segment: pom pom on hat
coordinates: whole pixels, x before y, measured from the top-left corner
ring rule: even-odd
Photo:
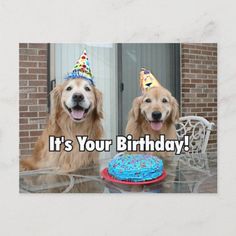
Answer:
[[[154,77],[150,71],[144,68],[142,68],[140,72],[140,88],[143,93],[151,88],[160,86],[160,84],[156,78]]]
[[[76,62],[73,68],[72,72],[68,73],[68,74],[65,78],[65,80],[72,79],[81,78],[87,80],[93,85],[94,85],[94,82],[92,73],[90,67],[86,50],[84,50],[82,54],[78,60]]]

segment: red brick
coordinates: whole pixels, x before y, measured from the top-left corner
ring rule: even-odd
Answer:
[[[24,137],[29,136],[29,132],[27,131],[20,131],[19,135],[21,136],[19,137]]]
[[[20,91],[19,89],[20,93],[25,93],[25,94],[37,92],[37,88],[35,87],[20,87]]]
[[[29,96],[26,94],[21,94],[23,93],[19,94],[19,98],[21,99],[25,99]]]
[[[195,86],[195,84],[182,84],[182,87],[185,88],[194,88]]]
[[[43,105],[45,106],[39,105],[35,106],[29,106],[29,111],[46,111],[47,110],[47,106]]]
[[[211,51],[206,50],[202,50],[201,53],[204,55],[213,55],[213,52]]]
[[[47,63],[43,62],[39,62],[38,64],[40,68],[47,68]]]
[[[188,103],[184,105],[187,107],[196,107],[196,104],[194,103]]]
[[[210,112],[209,111],[208,116],[211,116],[216,117],[217,115],[217,113],[215,112]]]
[[[43,43],[45,44],[39,43],[30,43],[29,46],[29,48],[45,49],[47,49],[47,44]]]
[[[47,81],[45,80],[39,80],[41,81],[36,80],[34,81],[29,81],[29,86],[47,86]]]
[[[182,83],[190,83],[190,79],[182,79]]]
[[[21,74],[20,77],[20,79],[27,80],[36,80],[37,79],[37,75],[35,75],[29,74],[31,75],[27,74]]]
[[[185,63],[189,63],[191,61],[188,59],[182,59],[182,64]]]
[[[204,82],[200,79],[192,79],[191,82],[194,83],[201,83]]]
[[[26,118],[21,118],[19,119],[20,123],[21,124],[28,124],[28,119]]]
[[[212,108],[211,107],[207,107],[202,109],[204,113],[205,112],[211,112],[212,110]]]
[[[30,146],[29,143],[27,143],[21,144],[23,143],[19,144],[20,149],[29,149]]]
[[[28,46],[28,44],[26,43],[19,43],[19,48],[27,48]]]
[[[206,107],[208,105],[205,103],[197,103],[196,106],[199,107]]]
[[[20,130],[24,130],[37,129],[38,125],[36,124],[23,124],[21,125],[20,126]]]
[[[182,78],[196,78],[196,75],[194,74],[187,73],[183,73],[182,76]]]
[[[47,80],[47,75],[44,75],[40,74],[39,76],[38,74],[38,80],[45,80],[43,81]]]
[[[200,108],[191,108],[191,112],[201,112],[203,110]]]
[[[31,61],[46,61],[47,59],[48,58],[44,55],[38,55],[34,56],[28,56],[28,60]]]
[[[23,137],[21,138],[20,136],[20,143],[24,143],[35,142],[37,141],[38,137]]]
[[[33,150],[27,149],[22,149],[21,151],[21,155],[31,155],[32,151]]]
[[[22,87],[26,87],[28,85],[28,81],[22,80],[19,81],[19,86]]]
[[[35,62],[20,62],[19,66],[20,64],[20,67],[36,67],[37,65],[37,63]]]
[[[32,124],[46,124],[46,120],[47,120],[45,116],[45,118],[41,118],[37,117],[38,118],[30,118],[30,119],[29,123]]]
[[[27,69],[25,68],[20,68],[19,71],[20,74],[24,74],[27,73]]]
[[[20,49],[19,53],[21,54],[19,55],[37,55],[37,50],[33,49]]]
[[[201,69],[207,69],[208,68],[207,65],[202,64],[198,64],[196,67],[196,68]]]
[[[198,73],[196,74],[201,73],[202,73],[202,70],[200,69],[191,69],[191,73]]]
[[[208,103],[208,105],[207,103],[208,107],[212,107],[210,106],[215,107],[217,106],[217,103]]]
[[[19,59],[21,62],[26,61],[28,61],[28,56],[24,55],[19,55]]]
[[[208,84],[208,88],[217,88],[217,84]]]
[[[21,111],[28,111],[28,106],[20,106],[19,109]]]
[[[183,48],[182,51],[184,53],[189,53],[189,49]]]
[[[184,49],[186,48],[187,49],[192,49],[196,48],[196,46],[192,44],[182,44]],[[184,51],[183,50],[183,52],[184,52]],[[189,52],[189,51],[188,50],[188,52]]]
[[[186,88],[182,88],[182,92],[185,93],[189,93],[190,89]]]
[[[38,69],[34,68],[29,68],[29,74],[46,74],[47,73],[47,69],[39,68],[41,69],[36,68]]]
[[[37,104],[37,100],[35,98],[34,100],[30,99],[20,99],[20,106],[25,105],[36,105]]]
[[[197,97],[207,97],[207,94],[197,94]]]
[[[193,54],[199,54],[199,50],[195,49],[193,49],[188,51],[190,52],[188,53]]]
[[[204,79],[208,78],[208,75],[202,74],[197,74],[196,78],[197,77],[199,79]]]
[[[39,99],[38,102],[38,104],[47,104],[47,99]]]
[[[45,129],[46,128],[46,124],[39,124],[40,129]]]
[[[189,73],[191,71],[188,69],[182,69],[182,73]]]
[[[37,87],[37,92],[42,93],[46,93],[47,91],[47,87],[45,86],[40,86],[42,87]]]
[[[20,99],[20,105],[33,105],[37,104],[37,100],[27,99]]]
[[[39,50],[38,53],[40,55],[47,55],[47,50]]]
[[[29,94],[29,98],[47,98],[47,94],[45,93],[36,93],[32,94]]]
[[[30,131],[30,137],[37,136],[35,137],[39,137],[42,133],[42,131]]]
[[[43,118],[47,116],[49,114],[46,112],[39,112],[39,115],[38,116]]]
[[[209,84],[215,83],[215,81],[211,79],[206,79],[205,78],[204,83]]]
[[[37,112],[20,112],[20,117],[37,117]]]

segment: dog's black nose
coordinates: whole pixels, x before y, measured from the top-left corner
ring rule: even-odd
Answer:
[[[84,100],[84,95],[82,94],[74,94],[72,97],[73,101],[76,102],[82,102],[80,101]]]
[[[156,112],[152,112],[152,118],[157,121],[161,119],[162,113],[158,111],[154,111]]]

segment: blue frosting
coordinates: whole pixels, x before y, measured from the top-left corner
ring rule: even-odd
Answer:
[[[125,154],[123,155],[114,157],[109,163],[108,168],[108,173],[115,178],[119,180],[122,180],[136,182],[151,180],[156,178],[162,175],[163,171],[163,161],[157,157],[148,155],[138,154]]]

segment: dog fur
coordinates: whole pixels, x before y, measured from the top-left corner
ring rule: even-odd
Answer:
[[[166,139],[177,139],[176,134],[175,122],[179,119],[179,111],[178,104],[176,100],[167,89],[166,89],[160,85],[144,92],[142,96],[137,97],[134,99],[132,107],[129,114],[128,122],[126,128],[126,135],[131,134],[134,140],[144,136],[144,135],[149,134],[151,139],[155,140],[159,139],[160,134],[164,134]],[[153,122],[152,115],[153,112],[159,112],[163,115],[160,122],[163,122],[160,124],[161,128],[160,130],[153,130],[151,122]],[[148,153],[164,157],[170,157],[175,154],[172,152],[161,152],[157,153]]]
[[[82,167],[86,167],[98,162],[98,152],[80,152],[78,144],[76,139],[76,135],[86,135],[90,139],[96,140],[101,138],[103,134],[103,128],[101,122],[103,117],[102,104],[102,93],[95,87],[90,85],[89,82],[83,79],[71,79],[66,81],[62,84],[55,87],[51,94],[52,98],[52,108],[47,127],[39,138],[35,146],[32,157],[20,160],[20,170],[29,170],[43,168],[59,168],[61,171],[70,172],[74,171]],[[73,141],[73,150],[69,152],[64,151],[62,146],[60,152],[49,152],[49,135],[53,135],[57,137],[65,136],[64,137]],[[87,109],[89,109],[87,113],[84,111],[82,119],[76,121],[70,112],[72,101],[72,97],[74,93],[83,94],[84,100],[81,104]],[[65,105],[68,104],[69,108]]]

